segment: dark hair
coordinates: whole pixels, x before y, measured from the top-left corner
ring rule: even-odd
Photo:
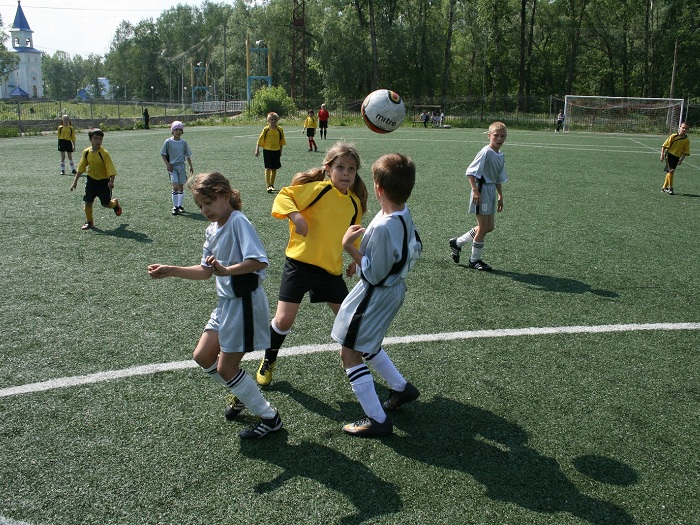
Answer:
[[[88,138],[90,139],[94,136],[99,136],[104,137],[104,133],[101,129],[97,128],[94,128],[88,131]]]
[[[359,153],[354,145],[346,142],[340,141],[335,144],[328,150],[324,159],[322,168],[316,168],[295,174],[292,179],[292,185],[299,185],[311,182],[324,180],[326,175],[326,168],[331,166],[334,161],[339,157],[344,156],[350,156],[355,160],[357,171],[353,185],[351,189],[360,200],[363,214],[367,212],[368,191],[364,182],[359,175],[359,171],[361,163]]]
[[[373,177],[375,184],[381,188],[389,200],[397,204],[402,204],[406,202],[410,196],[415,183],[415,166],[410,157],[397,153],[382,155],[372,166]]]
[[[237,210],[241,210],[242,206],[241,196],[239,190],[232,188],[228,179],[219,172],[209,172],[205,173],[201,173],[187,181],[187,186],[193,195],[199,195],[207,199],[214,200],[220,196],[228,196],[232,209]]]

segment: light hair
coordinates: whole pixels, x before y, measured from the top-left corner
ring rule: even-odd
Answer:
[[[488,133],[491,133],[498,130],[503,130],[507,132],[507,128],[505,124],[503,122],[497,121],[495,122],[494,122],[489,126]]]
[[[209,172],[201,173],[196,176],[189,179],[186,185],[193,195],[198,195],[207,199],[214,200],[220,196],[229,197],[229,202],[233,210],[241,210],[242,206],[240,191],[232,187],[228,179],[219,172]]]
[[[359,175],[359,171],[361,163],[359,153],[354,145],[343,141],[340,141],[333,145],[327,152],[323,162],[323,167],[319,168],[314,168],[305,172],[299,172],[293,176],[291,185],[299,185],[311,182],[324,180],[326,176],[326,172],[337,158],[344,156],[351,156],[355,161],[357,170],[354,183],[351,189],[360,200],[363,214],[367,211],[368,192],[364,182]]]

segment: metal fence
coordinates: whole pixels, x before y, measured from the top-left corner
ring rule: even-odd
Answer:
[[[211,101],[192,104],[137,101],[103,100],[95,101],[68,101],[36,99],[0,100],[0,136],[13,136],[24,133],[37,133],[56,130],[62,114],[68,114],[77,128],[102,127],[117,127],[136,128],[143,127],[143,110],[148,109],[151,123],[155,125],[168,123],[174,119],[190,121],[217,115],[233,115],[244,113],[248,106],[247,101]],[[496,120],[505,121],[510,127],[534,129],[551,129],[555,124],[556,115],[565,103],[563,97],[528,97],[521,100],[515,97],[472,97],[441,99],[434,98],[404,99],[406,107],[406,123],[416,123],[422,110],[445,112],[444,123],[455,127],[483,127]],[[333,100],[308,99],[297,102],[298,113],[284,117],[304,119],[309,108],[316,110],[325,102],[333,120],[359,117],[363,99]],[[689,99],[685,105],[685,119],[691,123],[700,121],[700,99]]]

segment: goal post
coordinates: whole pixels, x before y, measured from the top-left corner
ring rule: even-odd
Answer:
[[[623,132],[662,134],[673,132],[677,130],[682,119],[684,106],[684,99],[661,98],[641,98],[565,95],[563,132],[575,131]]]

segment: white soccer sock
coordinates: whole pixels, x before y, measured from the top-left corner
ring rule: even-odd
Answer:
[[[372,376],[367,366],[364,363],[345,370],[352,388],[365,414],[379,423],[386,421],[387,417],[383,409],[376,392]]]
[[[70,159],[69,164],[71,168],[72,171],[74,168],[74,162],[75,161],[71,160]]]
[[[177,192],[176,196],[177,204],[178,207],[181,207],[184,199],[184,192]]]
[[[60,163],[60,169],[61,171],[65,171],[65,163],[66,162],[62,161]]]
[[[472,246],[471,256],[470,257],[470,261],[473,262],[480,260],[484,246],[484,242],[474,242]]]
[[[476,226],[468,232],[461,236],[457,238],[456,244],[460,247],[464,245],[473,243],[476,232]]]
[[[255,381],[242,368],[236,376],[226,383],[230,391],[253,413],[262,418],[267,419],[274,417],[276,412],[270,405],[264,397]]]
[[[213,364],[213,365],[208,368],[202,368],[203,371],[215,380],[221,384],[226,385],[227,383],[218,373],[217,369],[218,367],[218,357]]]
[[[363,354],[366,363],[370,365],[389,385],[391,389],[397,392],[401,392],[405,389],[407,382],[390,358],[383,348],[380,348],[380,351],[376,354]]]
[[[177,207],[177,192],[173,190],[171,193],[172,197],[172,199],[173,207]]]

